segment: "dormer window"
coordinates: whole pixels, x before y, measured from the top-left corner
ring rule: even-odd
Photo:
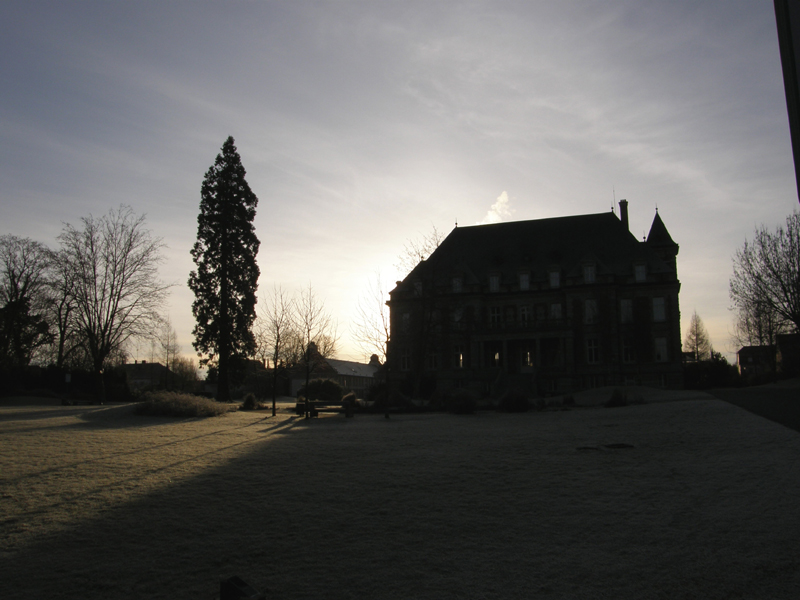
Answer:
[[[551,271],[549,274],[549,284],[551,288],[560,288],[560,271]]]
[[[497,273],[489,276],[489,292],[499,292],[500,288],[500,277]]]
[[[583,265],[583,280],[585,284],[591,284],[595,283],[596,279],[596,270],[595,265]]]
[[[463,290],[463,278],[456,276],[458,277],[453,277],[452,282],[452,289],[453,293],[461,293]]]
[[[646,265],[635,265],[635,280],[638,284],[646,281],[647,272],[646,271]]]
[[[524,291],[528,291],[530,288],[530,277],[529,273],[521,273],[519,276],[519,284],[520,290]]]

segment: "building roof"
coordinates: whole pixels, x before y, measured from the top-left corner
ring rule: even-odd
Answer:
[[[653,247],[636,239],[617,216],[610,212],[603,213],[455,228],[425,262],[421,262],[394,291],[400,291],[418,276],[450,277],[463,274],[465,284],[485,281],[490,273],[514,275],[521,271],[530,271],[532,281],[545,280],[550,270],[557,268],[566,276],[580,276],[583,264],[592,263],[596,265],[598,276],[605,274],[624,276],[632,274],[634,263],[647,265],[648,273],[670,273],[673,269],[653,251]],[[652,232],[660,239],[672,239],[657,214]]]
[[[354,376],[372,378],[378,370],[376,366],[357,362],[334,359],[325,359],[325,362],[333,368],[338,375]]]
[[[678,246],[672,239],[658,212],[656,212],[650,231],[647,237],[647,243],[656,246]]]

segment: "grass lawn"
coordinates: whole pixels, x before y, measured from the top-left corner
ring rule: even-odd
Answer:
[[[273,418],[269,411],[237,412],[204,420],[134,416],[131,405],[82,407],[0,405],[0,584],[3,598],[214,598],[221,579],[235,574],[274,599],[539,598],[797,598],[800,581],[800,433],[719,400],[706,398],[612,408],[591,408],[522,414],[356,416],[353,420],[336,415],[305,421],[285,412]]]

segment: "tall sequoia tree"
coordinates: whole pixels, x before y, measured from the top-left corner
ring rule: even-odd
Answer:
[[[196,319],[194,348],[207,356],[200,363],[218,365],[217,400],[230,401],[230,379],[231,361],[253,355],[255,344],[252,327],[255,316],[257,282],[260,272],[255,260],[260,244],[253,225],[258,199],[245,180],[246,173],[232,137],[228,137],[214,163],[206,173],[202,186],[197,240],[191,252],[197,270],[190,273],[189,286],[196,296],[192,309]]]

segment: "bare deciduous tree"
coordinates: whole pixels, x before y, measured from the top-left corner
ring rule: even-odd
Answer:
[[[55,329],[53,345],[51,352],[51,359],[58,368],[63,368],[69,364],[82,363],[81,359],[85,357],[76,315],[76,302],[73,292],[75,274],[72,269],[63,251],[52,253],[52,277],[50,283],[49,319]]]
[[[302,290],[295,304],[295,332],[294,341],[305,375],[306,390],[315,370],[320,366],[322,359],[331,357],[335,354],[338,338],[336,324],[331,317],[309,283],[307,288]],[[306,418],[310,418],[310,407],[307,398],[305,412]]]
[[[734,342],[740,346],[767,346],[776,344],[777,335],[789,332],[790,328],[788,323],[777,316],[775,312],[762,305],[755,305],[741,304],[734,308],[736,315],[732,337]]]
[[[276,416],[277,377],[279,365],[294,332],[294,314],[295,306],[294,299],[281,287],[276,285],[269,296],[265,296],[262,305],[258,311],[255,332],[257,355],[265,366],[268,360],[272,361],[273,374],[272,381],[272,415]]]
[[[354,339],[366,356],[376,355],[381,363],[385,363],[387,348],[390,337],[390,314],[387,304],[388,294],[381,279],[380,273],[376,273],[363,295],[359,300],[356,309],[356,317],[351,327],[351,332]]]
[[[745,242],[743,247],[736,251],[733,258],[733,274],[730,281],[730,296],[740,319],[746,326],[773,323],[778,327],[790,324],[795,331],[800,330],[800,213],[796,212],[787,218],[785,227],[780,226],[773,232],[762,226],[756,230],[753,240]]]
[[[710,339],[707,331],[699,315],[694,311],[691,319],[689,328],[687,331],[684,343],[686,350],[692,353],[697,361],[701,361],[710,359],[712,350]]]
[[[136,215],[130,207],[122,206],[99,218],[91,216],[81,219],[80,229],[67,223],[59,237],[65,262],[74,277],[72,293],[75,301],[78,326],[91,360],[97,383],[99,399],[103,402],[105,394],[101,374],[105,361],[114,350],[122,348],[128,340],[138,337],[151,337],[161,324],[160,312],[170,287],[158,278],[158,267],[162,260],[161,250],[164,246],[159,238],[154,238],[149,230],[145,228],[145,217]]]
[[[171,389],[174,378],[175,365],[181,351],[180,346],[177,341],[177,334],[171,323],[171,319],[167,317],[162,320],[158,338],[158,347],[160,351],[160,355],[164,362],[166,368],[165,375],[166,380],[164,383],[167,390]]]
[[[0,363],[20,369],[27,367],[34,353],[37,349],[50,343],[52,338],[46,316],[48,297],[47,293],[51,263],[51,252],[43,245],[28,238],[21,238],[11,235],[2,235],[0,239]]]
[[[405,244],[403,251],[398,258],[398,262],[395,266],[404,276],[408,274],[422,261],[427,259],[436,249],[443,240],[445,236],[433,225],[431,231],[416,238],[408,240]]]

